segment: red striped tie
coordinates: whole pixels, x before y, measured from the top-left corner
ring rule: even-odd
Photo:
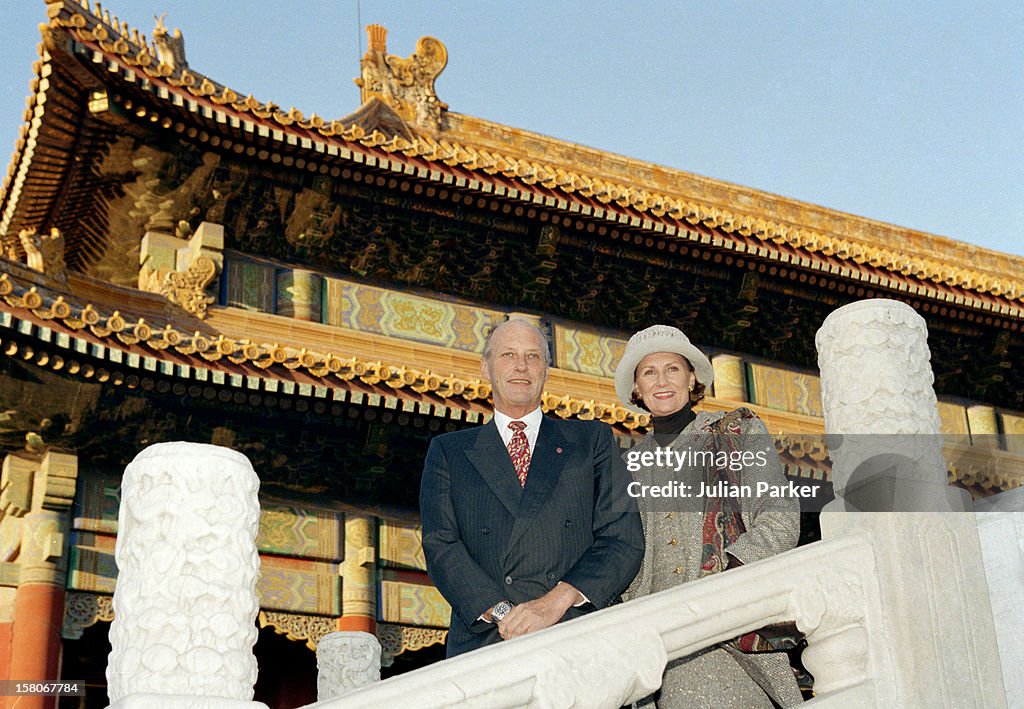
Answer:
[[[521,421],[513,421],[508,424],[509,429],[514,431],[508,445],[508,449],[510,457],[518,477],[521,486],[525,487],[525,483],[530,464],[530,452],[527,438],[524,432],[527,424]]]

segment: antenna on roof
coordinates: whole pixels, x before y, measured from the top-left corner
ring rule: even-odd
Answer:
[[[361,5],[360,0],[356,0],[357,12],[357,40],[358,52],[357,60],[361,61],[363,55],[362,42],[362,31],[363,33],[361,18]]]

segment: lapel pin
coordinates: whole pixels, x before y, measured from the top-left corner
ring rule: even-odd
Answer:
[[[561,454],[563,451],[564,450],[560,447],[557,447],[556,449],[556,453]]]

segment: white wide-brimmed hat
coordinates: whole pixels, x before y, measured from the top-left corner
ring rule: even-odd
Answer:
[[[636,367],[643,358],[652,353],[665,352],[677,353],[685,357],[692,367],[697,381],[706,387],[710,386],[714,378],[714,371],[710,360],[690,342],[689,338],[678,328],[665,325],[654,325],[634,334],[627,343],[625,351],[616,368],[615,375],[615,390],[624,406],[637,413],[649,413],[630,401],[634,389],[635,373]]]

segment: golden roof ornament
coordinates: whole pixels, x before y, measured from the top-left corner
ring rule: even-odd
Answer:
[[[447,51],[443,43],[436,38],[425,36],[418,40],[415,52],[406,59],[386,53],[386,28],[380,25],[367,25],[369,41],[368,48],[361,62],[362,76],[354,81],[361,89],[361,101],[364,106],[375,98],[382,101],[399,115],[404,121],[413,126],[435,132],[441,129],[443,113],[449,106],[439,100],[434,89],[434,82],[447,65]]]
[[[26,254],[27,265],[32,269],[61,282],[66,281],[65,240],[58,228],[52,228],[50,234],[41,233],[34,229],[24,229],[20,231],[19,237]]]
[[[184,40],[180,28],[175,28],[173,34],[162,24],[168,13],[164,14],[155,17],[157,24],[153,31],[153,41],[159,64],[169,67],[172,73],[177,73],[187,68],[188,64],[185,58]]]
[[[163,295],[171,303],[177,305],[199,319],[206,319],[207,307],[215,301],[214,297],[206,293],[207,288],[213,281],[217,273],[217,267],[213,260],[205,256],[200,256],[184,271],[170,271],[163,269],[140,274],[140,288]]]

